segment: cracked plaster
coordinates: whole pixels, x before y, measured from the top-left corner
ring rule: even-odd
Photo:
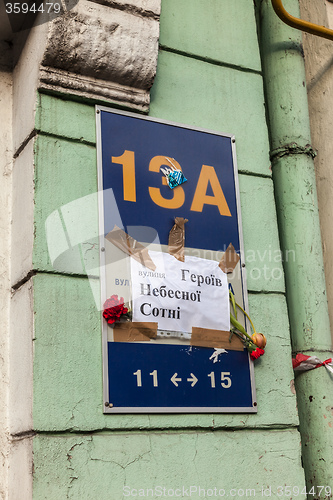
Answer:
[[[203,488],[255,488],[258,492],[267,484],[275,488],[281,483],[281,476],[286,484],[304,486],[304,479],[300,465],[299,436],[297,431],[267,431],[256,432],[246,431],[241,433],[227,432],[189,432],[185,434],[176,432],[149,433],[145,432],[127,434],[121,433],[108,433],[79,436],[58,437],[54,436],[40,436],[35,440],[36,458],[36,498],[43,498],[44,491],[49,500],[61,498],[96,498],[106,493],[117,499],[123,498],[123,486],[145,489],[160,486],[170,488],[188,487],[192,485],[199,485]],[[46,460],[40,460],[38,452],[40,447],[46,451]],[[235,455],[237,449],[237,468],[231,457]],[[57,466],[52,462],[57,456]],[[252,470],[255,462],[256,473]]]

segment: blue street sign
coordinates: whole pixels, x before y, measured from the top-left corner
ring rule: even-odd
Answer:
[[[231,242],[242,260],[242,240],[234,136],[184,126],[96,106],[99,191],[102,303],[113,294],[125,298],[125,306],[131,303],[131,258],[113,245],[106,237],[117,226],[133,239],[151,249],[167,252],[169,233],[177,216],[188,220],[185,226],[185,245],[192,255],[205,259],[218,260]],[[103,319],[104,413],[162,412],[256,412],[253,366],[246,350],[233,350],[217,353],[213,346],[197,347],[190,345],[191,332],[176,331],[166,332],[157,326],[157,337],[117,338],[114,330]],[[241,260],[232,282],[232,287],[238,290],[238,301],[247,307],[247,295]],[[156,309],[148,300],[143,311],[153,311],[147,321],[158,322]],[[200,302],[199,293],[186,296]],[[200,311],[200,304],[193,302],[193,308]],[[180,311],[180,302],[175,305],[174,311]],[[168,182],[166,177],[168,172],[172,174]]]
[[[248,357],[245,351],[228,351],[220,356],[219,362],[214,363],[209,359],[215,349],[191,347],[181,348],[177,345],[152,345],[131,343],[125,344],[108,342],[108,364],[110,381],[115,381],[109,385],[109,399],[112,403],[114,408],[130,407],[139,408],[150,408],[164,410],[174,406],[176,411],[187,411],[189,407],[196,408],[198,412],[207,411],[217,411],[222,407],[232,410],[243,411],[252,406],[251,383],[248,365]]]

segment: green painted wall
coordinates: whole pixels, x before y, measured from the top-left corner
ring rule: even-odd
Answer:
[[[185,488],[189,497],[190,488],[198,487],[198,492],[193,489],[191,498],[208,498],[212,496],[209,490],[225,490],[225,496],[241,497],[249,489],[255,490],[255,495],[249,491],[247,497],[265,498],[261,492],[270,486],[272,493],[271,498],[278,498],[279,487],[286,483],[301,486],[303,483],[301,474],[297,473],[300,469],[299,439],[296,431],[246,431],[239,433],[231,431],[155,431],[150,432],[104,433],[92,435],[75,435],[39,436],[35,441],[35,465],[38,476],[44,479],[35,481],[35,498],[46,498],[56,500],[69,498],[76,499],[93,499],[104,498],[117,499],[139,497],[141,489],[165,487],[166,491],[163,497],[172,497],[172,490],[176,490],[174,496],[180,496],[177,490]],[[126,496],[122,496],[124,485],[137,492],[130,495],[125,488]],[[199,488],[208,490],[206,495],[202,492],[199,497]]]
[[[46,220],[56,209],[79,198],[96,193],[95,106],[43,94],[39,94],[36,121],[38,133],[35,144],[35,197],[34,296],[35,328],[34,353],[34,464],[34,499],[92,499],[104,497],[116,500],[123,499],[123,485],[138,488],[197,486],[229,490],[233,488],[257,489],[256,497],[261,496],[261,488],[273,487],[271,498],[279,498],[276,487],[286,485],[304,487],[304,475],[300,460],[300,440],[295,396],[292,389],[291,353],[282,264],[278,261],[279,243],[269,157],[268,131],[266,122],[262,78],[253,4],[246,0],[165,0],[162,5],[160,49],[156,80],[152,89],[150,116],[234,134],[236,138],[250,311],[256,325],[269,338],[265,356],[256,362],[255,371],[258,406],[258,415],[103,415],[102,384],[101,313],[95,308],[92,287],[98,287],[98,280],[88,280],[84,269],[88,258],[84,249],[69,251],[52,265],[47,247]],[[78,238],[81,225],[97,224],[97,206],[79,215]],[[204,498],[197,493],[190,498]]]

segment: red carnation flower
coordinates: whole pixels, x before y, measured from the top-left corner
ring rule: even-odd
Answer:
[[[258,347],[253,351],[251,352],[250,356],[252,360],[258,359],[261,356],[265,353],[264,349]]]
[[[127,314],[128,308],[124,307],[124,299],[122,296],[119,300],[117,295],[113,295],[108,299],[106,300],[103,306],[104,310],[103,315],[108,324],[112,324],[116,322],[116,321],[120,321],[121,316]]]

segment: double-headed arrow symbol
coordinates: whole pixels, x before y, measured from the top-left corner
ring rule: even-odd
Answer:
[[[178,387],[178,382],[181,382],[182,380],[181,378],[177,378],[178,373],[174,373],[174,374],[170,379],[173,384],[177,387]],[[188,382],[192,382],[191,384],[191,388],[192,387],[199,381],[193,373],[190,373],[191,377],[186,379]]]

